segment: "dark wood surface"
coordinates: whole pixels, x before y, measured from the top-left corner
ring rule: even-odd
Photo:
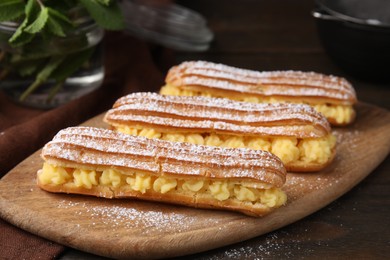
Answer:
[[[378,85],[360,81],[346,74],[333,64],[324,51],[318,37],[314,20],[310,15],[314,0],[251,0],[236,1],[230,0],[200,0],[196,1],[180,1],[181,4],[199,12],[207,18],[209,26],[216,35],[209,51],[200,53],[182,52],[175,52],[176,62],[200,59],[223,63],[239,67],[261,70],[279,70],[290,69],[312,71],[344,76],[354,84],[359,100],[390,109],[390,85]],[[390,159],[388,155],[385,160],[366,178],[348,193],[319,211],[299,221],[281,229],[241,243],[190,256],[193,259],[224,259],[228,258],[241,259],[314,259],[387,259],[390,255],[390,174]],[[94,256],[70,249],[61,259],[98,259]],[[367,139],[367,146],[371,141]]]

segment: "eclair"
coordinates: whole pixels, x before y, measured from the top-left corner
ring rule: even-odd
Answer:
[[[257,103],[273,103],[277,102],[304,103],[311,105],[319,112],[325,115],[331,124],[337,126],[347,125],[353,122],[355,115],[355,111],[353,106],[357,101],[355,91],[351,84],[343,78],[334,76],[330,76],[312,72],[290,71],[279,71],[261,72],[250,70],[237,68],[225,65],[202,61],[190,61],[171,68],[166,77],[166,85],[161,88],[160,93],[166,95],[204,96],[230,98],[234,100]]]
[[[133,198],[184,205],[191,207],[237,211],[252,216],[262,216],[267,214],[286,203],[287,197],[281,188],[286,181],[286,171],[280,159],[268,152],[245,149],[234,149],[204,146],[185,143],[180,143],[123,134],[107,129],[87,127],[73,127],[62,130],[42,149],[41,156],[44,160],[43,168],[38,171],[37,176],[38,185],[41,189],[52,192],[89,195],[106,198]]]
[[[311,172],[318,171],[330,164],[334,157],[336,149],[336,137],[332,135],[329,123],[324,116],[308,105],[304,104],[278,103],[273,104],[240,102],[222,98],[215,98],[196,96],[167,96],[154,93],[133,93],[118,99],[110,110],[105,115],[103,120],[110,125],[113,130],[132,135],[178,142],[184,142],[202,145],[236,148],[244,148],[269,151],[280,158],[288,171],[299,172]]]

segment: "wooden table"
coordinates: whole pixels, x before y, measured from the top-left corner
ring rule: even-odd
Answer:
[[[175,52],[177,63],[186,60],[206,60],[223,63],[244,68],[260,70],[284,70],[288,69],[320,72],[335,75],[344,76],[354,84],[359,100],[390,109],[390,85],[377,85],[359,81],[345,74],[328,58],[319,41],[314,20],[310,14],[314,0],[279,0],[267,1],[199,0],[197,1],[180,1],[181,4],[198,11],[208,19],[208,25],[216,35],[209,51],[200,53],[184,52]],[[281,229],[247,241],[191,256],[192,259],[224,259],[228,258],[241,259],[285,259],[310,258],[325,259],[343,258],[354,259],[383,259],[390,256],[390,193],[389,189],[390,177],[390,159],[388,155],[381,165],[351,191],[321,210],[295,223]],[[74,250],[70,250],[60,259],[104,259]]]

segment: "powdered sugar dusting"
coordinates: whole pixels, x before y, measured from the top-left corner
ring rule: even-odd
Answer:
[[[291,71],[282,71],[260,72],[251,70],[241,69],[225,65],[202,61],[192,61],[190,62],[185,62],[171,69],[167,77],[168,82],[174,79],[183,79],[183,84],[190,85],[198,85],[249,93],[264,95],[266,96],[271,95],[292,96],[296,95],[309,96],[320,96],[326,98],[344,99],[353,102],[356,100],[356,94],[351,84],[343,78],[311,72]]]
[[[80,216],[80,219],[87,218],[87,225],[95,227],[98,226],[103,229],[110,230],[114,233],[117,229],[123,232],[124,230],[133,230],[133,234],[137,230],[141,229],[142,235],[153,234],[157,232],[178,233],[184,232],[192,230],[194,225],[198,221],[196,217],[192,217],[187,213],[180,213],[180,210],[169,212],[160,211],[157,205],[156,210],[140,209],[137,206],[137,202],[131,202],[127,205],[124,203],[117,203],[105,205],[97,205],[89,201],[76,202],[76,201],[63,200],[58,203],[57,208],[62,209],[71,210],[75,212],[75,215]],[[214,224],[218,223],[218,220],[214,220],[209,224]],[[84,224],[79,224],[80,226]]]
[[[285,180],[286,171],[280,159],[267,151],[244,149],[234,149],[196,145],[187,143],[179,143],[128,135],[109,130],[89,127],[72,127],[60,131],[54,138],[52,142],[47,143],[42,151],[42,158],[55,158],[78,164],[115,167],[131,169],[138,169],[165,174],[179,174],[191,176],[202,176],[216,178],[249,178],[256,182],[269,182],[278,187],[282,186]]]
[[[349,149],[352,150],[356,149],[357,143],[362,140],[360,135],[363,134],[358,130],[348,130],[348,131],[337,129],[339,130],[334,130],[333,133],[337,138],[338,144],[341,145],[345,146],[345,149]]]
[[[350,84],[344,79],[332,76],[327,76],[317,73],[312,72],[290,71],[282,71],[262,72],[250,71],[241,69],[239,70],[226,66],[219,66],[219,70],[208,67],[190,66],[185,70],[186,74],[197,75],[204,75],[209,77],[229,79],[230,80],[256,84],[286,84],[294,86],[295,85],[309,85],[319,87],[324,87],[331,89],[349,88]]]
[[[301,238],[284,230],[281,231],[273,232],[257,238],[250,240],[245,243],[239,243],[226,248],[214,250],[213,255],[205,254],[203,258],[203,254],[199,254],[199,257],[195,257],[192,259],[210,259],[214,260],[225,259],[253,259],[257,260],[264,259],[296,259],[311,255],[315,250],[315,246],[326,246],[326,242],[318,239],[313,239],[313,242],[305,233],[303,238]],[[305,251],[299,251],[299,255],[295,255],[291,252],[295,252],[300,249],[300,246],[304,247]],[[307,248],[307,243],[310,243],[311,241],[313,248],[311,249]],[[301,231],[310,233],[310,230],[306,229]]]
[[[197,74],[196,71],[210,71],[216,73],[226,73],[226,78],[228,75],[241,76],[247,78],[251,78],[258,79],[260,78],[264,80],[271,79],[276,81],[281,80],[280,77],[285,77],[291,79],[296,79],[307,80],[311,79],[323,82],[330,82],[337,83],[348,88],[350,87],[350,83],[343,78],[330,75],[326,75],[318,73],[313,72],[291,71],[293,70],[285,71],[269,71],[263,72],[246,69],[238,68],[230,66],[223,64],[219,64],[206,61],[189,61],[181,63],[176,70],[184,70],[188,72],[188,74]]]
[[[322,88],[315,88],[308,86],[302,85],[304,86],[299,85],[299,87],[292,87],[288,85],[278,84],[271,85],[267,86],[258,86],[248,85],[244,83],[236,83],[231,81],[219,79],[194,76],[183,77],[183,84],[186,85],[200,86],[208,88],[212,88],[224,90],[228,90],[238,92],[266,96],[288,96],[295,97],[293,96],[304,97],[317,97],[330,98],[342,100],[350,98],[350,94],[330,89]]]
[[[302,104],[290,104],[286,103],[268,104],[258,104],[234,101],[227,99],[184,96],[164,96],[153,93],[134,93],[121,98],[115,103],[114,108],[108,111],[104,119],[110,123],[114,123],[119,122],[126,125],[127,122],[143,123],[177,128],[213,130],[223,132],[234,132],[250,134],[277,135],[295,136],[300,138],[309,137],[321,137],[327,135],[330,130],[329,124],[324,116],[323,116],[310,106]],[[308,126],[313,127],[312,131],[307,131]]]

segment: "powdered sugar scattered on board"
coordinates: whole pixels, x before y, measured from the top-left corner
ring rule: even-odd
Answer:
[[[349,131],[343,130],[338,129],[333,131],[333,134],[337,137],[337,141],[338,145],[342,145],[346,147],[345,148],[349,149],[353,149],[356,148],[357,143],[362,141],[361,140],[360,135],[362,134],[360,131],[356,130],[347,130]]]
[[[131,202],[127,205],[122,205],[118,202],[111,206],[111,201],[107,206],[101,205],[97,205],[88,201],[78,202],[67,200],[63,200],[58,203],[57,209],[67,209],[78,210],[74,213],[80,216],[80,218],[89,218],[88,222],[83,224],[77,223],[78,227],[98,226],[101,228],[113,231],[117,229],[121,230],[126,229],[130,230],[135,228],[138,229],[142,228],[142,234],[154,233],[162,231],[167,232],[179,233],[188,231],[192,229],[195,222],[199,220],[192,218],[187,214],[181,214],[180,211],[165,212],[160,210],[158,206],[156,206],[156,210],[141,210],[137,208],[137,202]],[[210,224],[218,224],[214,219]]]
[[[213,260],[226,259],[289,259],[294,259],[305,256],[308,256],[315,251],[315,246],[326,246],[326,242],[322,241],[310,241],[311,238],[301,239],[292,234],[291,234],[286,231],[276,231],[278,232],[273,232],[246,242],[245,245],[241,243],[237,244],[225,249],[217,249],[213,256],[202,257],[203,254],[199,254],[191,257],[193,259],[209,259]],[[293,251],[299,250],[302,243],[302,247],[306,247],[304,252],[302,251],[300,255],[293,255]],[[310,243],[313,245],[313,249],[308,249],[306,243]],[[311,232],[306,229],[302,232]],[[289,248],[295,248],[289,252]]]
[[[349,151],[353,152],[362,140],[360,131],[356,130],[350,131],[352,130],[341,129],[339,128],[331,132],[337,137],[336,157],[330,166],[319,173],[313,173],[309,174],[305,173],[291,173],[287,174],[286,182],[283,189],[287,194],[290,200],[295,200],[305,194],[305,196],[310,196],[310,193],[333,188],[336,186],[345,185],[345,181],[341,176],[346,170],[341,162],[344,161],[344,156],[349,156]],[[343,151],[343,153],[338,153],[339,149]],[[354,161],[350,160],[351,164]]]

